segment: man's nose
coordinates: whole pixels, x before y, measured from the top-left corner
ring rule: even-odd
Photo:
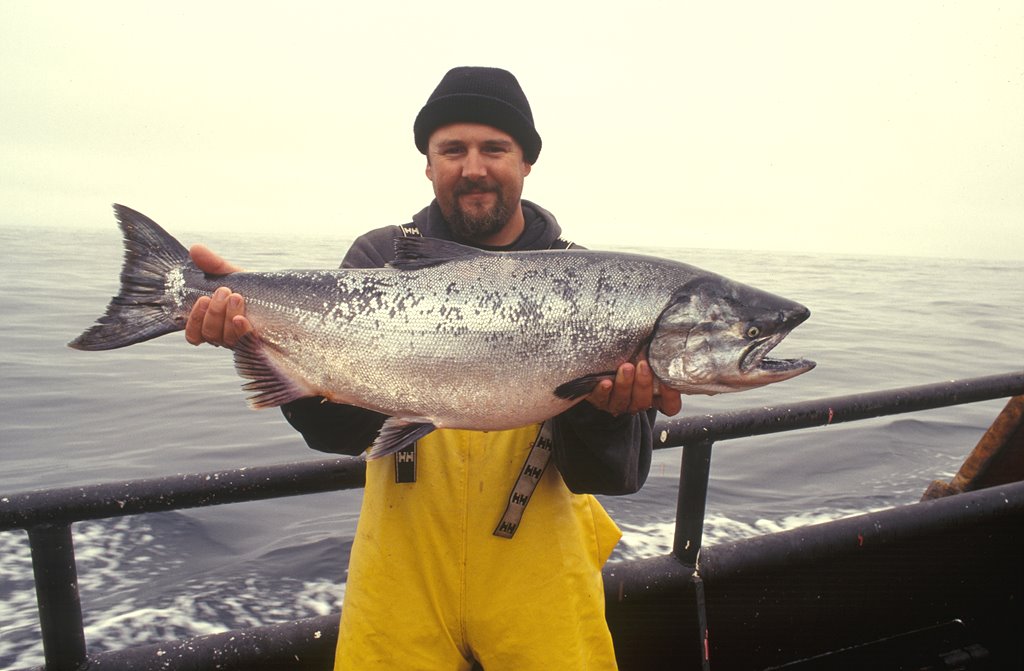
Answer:
[[[468,178],[479,178],[486,175],[486,165],[480,152],[471,149],[467,154],[463,163],[462,176]]]

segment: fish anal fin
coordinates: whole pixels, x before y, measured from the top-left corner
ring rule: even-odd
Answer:
[[[427,422],[412,422],[390,416],[384,423],[377,437],[365,456],[369,460],[378,459],[398,451],[406,447],[435,430],[434,424]]]
[[[450,241],[433,238],[415,237],[403,237],[394,239],[395,259],[387,265],[400,270],[412,270],[435,266],[457,259],[488,254],[489,252]]]
[[[580,377],[560,385],[554,390],[554,394],[558,397],[567,400],[576,400],[585,396],[592,392],[599,382],[606,379],[614,379],[615,375],[614,371],[597,373]]]
[[[247,399],[251,408],[258,409],[276,407],[302,398],[316,395],[315,391],[306,387],[287,373],[272,356],[268,348],[255,332],[249,332],[240,338],[234,349],[234,361],[236,370],[240,376],[251,381],[243,385],[243,390],[256,393]]]

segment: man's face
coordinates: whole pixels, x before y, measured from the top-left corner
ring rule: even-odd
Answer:
[[[485,244],[501,232],[508,223],[521,215],[520,202],[525,176],[529,174],[531,166],[525,162],[521,148],[510,135],[493,127],[474,123],[457,123],[433,131],[428,142],[426,175],[432,182],[435,195],[444,217],[456,235],[466,240]]]

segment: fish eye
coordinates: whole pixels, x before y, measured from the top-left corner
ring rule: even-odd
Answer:
[[[751,339],[758,337],[761,333],[761,329],[754,325],[748,327],[746,332],[746,336]]]

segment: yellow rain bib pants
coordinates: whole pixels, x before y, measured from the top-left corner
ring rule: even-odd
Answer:
[[[535,425],[515,430],[491,432],[437,430],[417,442],[415,482],[397,483],[394,456],[368,462],[365,493],[350,560],[335,669],[349,671],[468,671],[475,658],[486,671],[613,670],[616,666],[611,637],[605,619],[601,569],[622,533],[593,496],[571,494],[552,462],[541,478],[512,539],[493,536],[539,428]]]

